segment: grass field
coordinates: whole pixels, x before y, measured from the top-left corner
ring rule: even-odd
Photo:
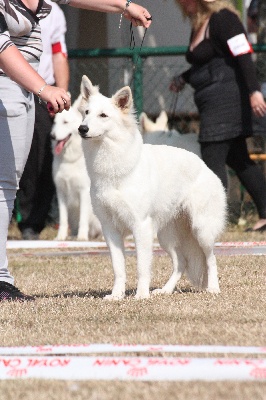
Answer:
[[[194,293],[187,279],[182,278],[178,290],[172,295],[154,296],[147,300],[135,300],[133,296],[136,288],[136,279],[135,256],[127,257],[127,296],[124,300],[116,302],[103,301],[103,296],[111,291],[113,282],[113,274],[109,256],[53,256],[50,251],[31,250],[8,250],[10,269],[16,279],[16,285],[24,291],[37,297],[34,303],[21,304],[1,303],[0,320],[1,346],[88,343],[159,344],[195,344],[255,346],[265,346],[266,331],[265,314],[265,282],[266,260],[265,256],[217,256],[221,294]],[[93,381],[83,382],[75,381],[14,380],[0,382],[0,400],[7,400],[62,400],[126,400],[137,399],[150,400],[155,398],[185,400],[266,400],[266,383],[230,382],[146,382]],[[162,287],[169,274],[170,262],[167,256],[157,255],[154,260],[152,288]],[[246,233],[240,228],[232,227],[219,239],[223,241],[266,241],[265,234]],[[50,239],[55,236],[54,228],[48,228],[42,234],[42,239]],[[18,239],[19,235],[14,225],[10,231],[10,239]],[[178,356],[199,356],[195,354],[174,354]],[[242,357],[250,358],[249,354]],[[211,354],[201,356],[216,356]]]

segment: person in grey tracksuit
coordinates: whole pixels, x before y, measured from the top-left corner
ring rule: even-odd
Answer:
[[[39,100],[49,103],[55,113],[70,109],[70,97],[65,89],[49,85],[37,72],[42,49],[41,31],[39,21],[47,16],[52,7],[43,0],[29,0],[25,3],[21,0],[0,0],[0,144],[0,277],[0,301],[9,300],[16,300],[21,301],[34,300],[34,297],[23,294],[14,284],[14,279],[9,271],[6,253],[6,245],[9,225],[11,218],[16,194],[31,146],[35,118],[34,93],[38,96]],[[150,13],[143,7],[133,3],[129,0],[72,0],[70,5],[96,11],[118,13],[122,16],[132,21],[133,25],[148,28],[151,23]],[[68,3],[68,0],[64,0],[60,3]]]

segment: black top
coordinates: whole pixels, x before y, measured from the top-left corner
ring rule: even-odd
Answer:
[[[246,34],[244,27],[236,14],[227,9],[223,9],[218,12],[213,14],[210,18],[208,26],[206,31],[204,40],[197,45],[192,51],[188,50],[186,57],[188,62],[194,65],[202,65],[209,62],[212,59],[216,57],[227,58],[231,58],[237,63],[236,67],[242,75],[249,92],[250,93],[260,89],[260,87],[256,75],[255,67],[250,53],[244,54],[234,57],[231,53],[227,43],[228,40],[242,33]],[[183,74],[185,81],[189,82],[190,69]]]

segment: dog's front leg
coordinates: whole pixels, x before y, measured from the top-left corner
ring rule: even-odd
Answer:
[[[107,228],[103,229],[103,232],[105,239],[110,251],[112,263],[114,274],[114,283],[111,295],[104,296],[106,300],[119,300],[124,298],[125,294],[126,275],[125,266],[124,244],[122,235],[115,229],[110,227]]]
[[[136,298],[141,299],[148,298],[150,295],[149,290],[150,286],[151,274],[152,258],[153,254],[153,237],[154,235],[152,221],[150,218],[146,218],[145,220],[140,222],[134,231],[134,235],[136,247],[137,259],[138,282],[137,287]]]
[[[92,212],[92,209],[90,197],[90,190],[91,189],[87,188],[83,190],[81,190],[80,197],[80,206],[79,225],[77,239],[80,240],[88,240],[89,230],[89,217]]]
[[[57,235],[55,239],[61,241],[66,239],[68,235],[68,216],[67,201],[64,196],[64,194],[59,191],[57,191],[58,202],[59,214],[59,227]]]

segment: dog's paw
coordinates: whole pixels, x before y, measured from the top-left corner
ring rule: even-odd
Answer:
[[[68,238],[65,236],[63,236],[59,235],[55,237],[54,240],[57,241],[64,241]]]
[[[152,295],[168,294],[169,294],[173,293],[162,288],[157,288],[159,289],[155,289],[152,291]]]
[[[161,289],[160,288],[152,290],[152,295],[158,295],[166,293]]]
[[[77,239],[76,237],[77,241],[88,241],[88,236],[80,235],[81,236],[77,236]]]
[[[150,297],[150,293],[136,293],[135,298],[135,299],[139,300],[144,299],[148,299]]]
[[[210,288],[206,288],[206,292],[214,294],[218,294],[220,293],[220,289],[216,287],[208,287]]]
[[[103,300],[110,301],[116,301],[121,300],[125,297],[124,294],[119,295],[115,295],[112,294],[104,296]]]

